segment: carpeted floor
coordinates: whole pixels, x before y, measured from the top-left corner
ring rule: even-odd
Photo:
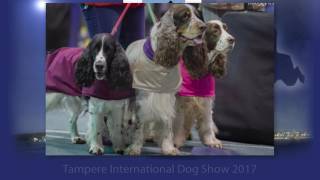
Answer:
[[[57,111],[48,112],[46,122],[46,137],[45,141],[46,145],[46,155],[58,156],[63,155],[85,156],[89,155],[88,150],[88,145],[86,144],[80,145],[71,143],[67,129],[68,129],[68,122],[66,118],[66,114],[62,111],[57,110]],[[246,156],[250,155],[257,156],[270,156],[274,155],[274,147],[272,146],[261,145],[240,143],[237,142],[223,141],[223,149],[211,148],[203,146],[199,140],[197,133],[195,130],[192,133],[193,140],[187,142],[181,150],[181,155],[220,155],[224,156],[235,155],[242,155]],[[160,148],[156,144],[152,143],[146,143],[142,151],[142,155],[160,155]],[[80,118],[78,122],[79,130],[83,136],[86,131],[87,127],[86,119],[89,118],[85,115]],[[105,146],[105,155],[118,155],[113,153],[111,146]]]

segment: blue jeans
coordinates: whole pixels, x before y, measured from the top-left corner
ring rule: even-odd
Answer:
[[[88,28],[91,39],[96,33],[111,33],[112,29],[114,25],[124,8],[124,6],[97,7],[93,6],[89,6],[82,9]],[[138,7],[134,8],[129,8],[116,34],[117,38],[123,47],[125,48],[131,43],[136,40],[144,38],[145,34],[145,24],[144,7]]]

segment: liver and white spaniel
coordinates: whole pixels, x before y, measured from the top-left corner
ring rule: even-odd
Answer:
[[[174,121],[174,142],[177,148],[182,146],[188,136],[193,125],[196,120],[196,126],[202,143],[211,147],[222,147],[221,141],[216,138],[215,132],[217,132],[217,128],[214,123],[212,115],[212,106],[215,95],[215,82],[214,77],[219,78],[223,76],[226,72],[227,53],[234,48],[235,40],[227,31],[227,25],[217,20],[213,20],[208,22],[207,23],[207,28],[204,35],[204,39],[205,43],[199,46],[187,47],[183,55],[184,61],[179,62],[181,73],[183,78],[183,82],[177,96],[177,115]]]
[[[176,4],[171,6],[158,23],[153,26],[149,38],[136,41],[129,46],[126,51],[134,79],[133,86],[136,90],[136,104],[135,111],[137,128],[134,135],[133,142],[125,152],[130,155],[139,155],[145,139],[147,132],[143,130],[149,129],[149,124],[154,123],[153,129],[155,132],[155,139],[161,148],[163,154],[170,155],[178,154],[179,150],[174,147],[173,140],[173,131],[172,127],[175,114],[175,95],[179,88],[181,83],[181,79],[178,66],[179,59],[186,46],[196,45],[203,42],[201,38],[206,27],[204,23],[197,17],[195,8],[187,4]]]
[[[123,130],[127,126],[127,122],[131,116],[129,114],[130,97],[134,96],[134,91],[132,88],[132,76],[127,58],[124,50],[118,42],[109,34],[96,34],[86,49],[78,48],[61,48],[52,53],[47,56],[46,67],[46,110],[62,106],[69,114],[71,139],[72,143],[85,143],[84,139],[80,137],[77,128],[77,119],[86,106],[87,102],[82,96],[89,96],[89,105],[88,109],[90,118],[89,127],[87,138],[90,148],[89,152],[95,154],[102,154],[104,150],[102,142],[102,135],[106,133],[104,128],[105,124],[104,119],[107,118],[107,125],[111,140],[115,151],[125,150],[125,134],[122,134]]]

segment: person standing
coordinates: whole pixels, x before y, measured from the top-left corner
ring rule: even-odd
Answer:
[[[113,27],[121,13],[124,9],[126,5],[125,3],[84,3],[80,5],[87,24],[90,37],[92,37],[98,33],[110,33]],[[132,42],[136,40],[144,38],[145,34],[145,20],[144,3],[132,3],[119,28],[115,36],[119,41],[124,48],[125,48]]]

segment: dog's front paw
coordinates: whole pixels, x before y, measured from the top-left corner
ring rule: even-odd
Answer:
[[[136,147],[132,145],[130,146],[125,150],[125,154],[128,155],[136,156],[141,154],[141,148]]]
[[[100,146],[96,145],[91,145],[89,151],[90,154],[99,155],[103,155],[104,153],[104,148]]]
[[[79,136],[76,136],[71,138],[71,142],[74,144],[85,144],[86,143],[85,139]]]
[[[203,143],[206,145],[212,148],[217,148],[222,149],[223,146],[221,141],[217,139],[216,139],[212,140],[212,141],[208,143]]]
[[[179,136],[180,137],[177,136],[174,140],[174,146],[179,149],[182,145],[183,146],[185,141],[184,138]]]
[[[177,148],[173,147],[169,148],[162,149],[162,152],[164,155],[168,155],[175,156],[180,154],[180,152]]]

